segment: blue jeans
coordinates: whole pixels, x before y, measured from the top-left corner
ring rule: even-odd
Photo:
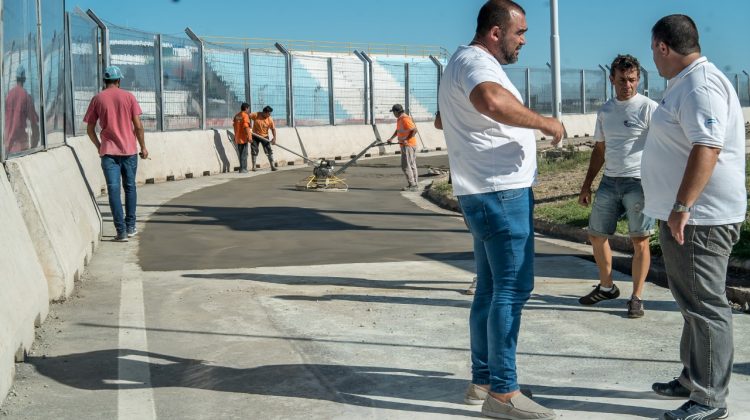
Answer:
[[[105,155],[101,157],[101,164],[107,185],[109,203],[117,233],[121,234],[127,231],[135,228],[137,195],[136,190],[136,175],[138,160],[138,155],[122,156]],[[122,186],[125,192],[125,215],[123,218],[123,208],[120,195],[121,180],[122,178]]]
[[[508,393],[519,389],[516,371],[516,349],[520,326],[522,309],[529,298],[534,285],[533,194],[530,187],[489,193],[460,196],[459,201],[468,227],[473,237],[477,279],[477,286],[470,314],[470,329],[472,372],[472,383],[481,385],[490,384],[490,391],[498,393]]]
[[[654,231],[655,220],[642,213],[645,201],[640,179],[629,177],[615,177],[603,176],[595,196],[588,229],[590,234],[597,236],[612,236],[615,232],[617,223],[623,214],[627,215],[630,237],[649,237]]]

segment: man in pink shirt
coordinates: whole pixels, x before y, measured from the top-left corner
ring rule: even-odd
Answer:
[[[84,118],[87,124],[87,134],[100,153],[102,168],[106,179],[110,206],[117,234],[114,240],[124,242],[137,233],[135,225],[136,219],[135,213],[137,200],[136,187],[136,179],[138,146],[135,141],[140,145],[140,156],[144,159],[148,158],[148,151],[145,146],[144,131],[140,118],[142,111],[135,97],[130,93],[120,88],[120,82],[123,77],[118,66],[108,66],[104,72],[104,90],[92,98]],[[123,208],[120,196],[121,180],[125,195],[125,214],[123,217]],[[101,128],[100,140],[97,136],[96,129],[97,120]]]
[[[4,137],[6,153],[11,154],[35,148],[39,145],[39,121],[37,112],[31,96],[24,88],[24,84],[26,80],[26,75],[24,67],[19,67],[16,72],[16,86],[9,90],[8,94],[5,101],[5,124]],[[30,138],[27,129],[27,120],[30,125],[31,131],[31,136]]]

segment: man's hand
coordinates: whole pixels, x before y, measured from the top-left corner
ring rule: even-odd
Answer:
[[[684,245],[684,228],[687,224],[690,217],[690,212],[676,212],[672,211],[668,219],[667,223],[673,237],[679,245]]]
[[[276,143],[276,138],[274,137],[272,141],[271,139],[271,145],[275,145]]]
[[[553,138],[551,143],[554,147],[561,141],[564,135],[564,128],[559,120],[555,118],[550,117],[546,117],[547,123],[541,130],[543,134],[552,136]]]
[[[591,205],[592,199],[592,195],[591,188],[586,186],[583,186],[579,194],[578,202],[580,206],[588,207],[590,203]]]
[[[149,153],[146,147],[142,147],[141,150],[140,155],[142,159],[148,159],[149,155]]]

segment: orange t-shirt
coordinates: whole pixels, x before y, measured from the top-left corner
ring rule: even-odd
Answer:
[[[241,111],[234,116],[233,123],[235,138],[235,142],[238,144],[246,144],[249,140],[246,128],[250,128],[250,119],[246,111]]]
[[[407,138],[409,132],[416,129],[416,126],[410,116],[403,114],[398,118],[397,123],[397,134],[398,140],[400,145],[404,146],[417,147],[417,138],[413,135]]]
[[[254,121],[252,132],[269,140],[269,136],[268,132],[270,128],[275,128],[274,121],[270,115],[265,118],[261,118],[259,113],[250,113],[249,118]]]

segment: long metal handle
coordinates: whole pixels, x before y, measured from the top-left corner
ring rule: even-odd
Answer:
[[[305,161],[314,165],[317,163],[313,161],[304,156],[289,149],[277,143],[273,145],[276,146],[303,159]],[[270,140],[269,139],[259,135],[255,133],[251,133],[254,138],[256,138],[261,141],[266,141],[270,142]]]
[[[361,157],[371,148],[375,146],[386,145],[388,144],[383,142],[378,138],[364,149],[358,154],[348,162],[345,164],[334,173],[335,177],[342,173],[350,166],[355,163]]]

